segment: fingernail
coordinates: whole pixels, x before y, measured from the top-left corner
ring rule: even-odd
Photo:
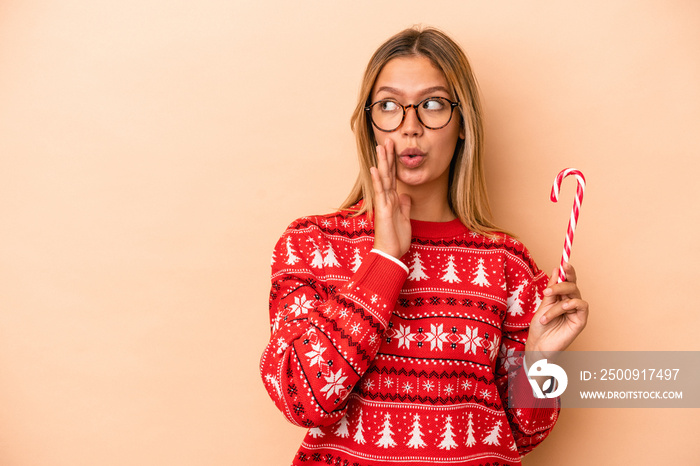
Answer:
[[[543,292],[544,295],[547,296],[551,295],[552,291],[551,288],[546,288]]]
[[[542,324],[546,324],[547,322],[546,318],[544,315],[540,317],[539,322]]]

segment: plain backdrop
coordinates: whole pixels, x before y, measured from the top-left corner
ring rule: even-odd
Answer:
[[[290,463],[304,432],[288,423],[269,400],[258,373],[258,360],[269,336],[268,305],[270,253],[286,225],[299,216],[333,211],[348,194],[358,167],[349,121],[365,65],[378,44],[413,23],[436,26],[451,34],[466,50],[482,89],[486,123],[486,169],[495,221],[518,235],[545,271],[558,264],[575,187],[573,179],[565,180],[560,204],[549,202],[550,185],[561,168],[576,167],[589,179],[571,258],[592,311],[587,329],[574,344],[574,350],[699,350],[697,305],[698,261],[700,121],[700,3],[693,0],[485,1],[323,1],[123,0],[118,2],[2,0],[0,8],[0,459],[2,466],[165,465],[282,465]],[[697,460],[697,409],[565,409],[553,434],[524,461],[525,465],[691,464]]]

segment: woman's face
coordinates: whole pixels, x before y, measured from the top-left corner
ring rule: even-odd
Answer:
[[[464,137],[458,109],[454,110],[448,126],[438,129],[429,129],[422,125],[418,119],[414,108],[406,109],[406,116],[400,127],[391,132],[384,132],[373,127],[375,138],[378,144],[384,145],[389,138],[394,142],[399,191],[406,192],[419,187],[440,187],[445,189],[448,183],[450,164],[458,139]],[[392,99],[403,105],[416,104],[429,97],[441,97],[453,100],[447,81],[443,73],[425,56],[397,57],[389,61],[378,75],[371,94],[371,103],[384,99]]]

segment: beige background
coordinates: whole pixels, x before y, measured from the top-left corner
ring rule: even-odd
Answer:
[[[415,23],[434,25],[450,33],[467,50],[482,87],[486,115],[488,180],[497,222],[519,234],[543,269],[550,271],[558,262],[576,182],[567,178],[560,205],[547,200],[555,173],[569,165],[582,169],[589,181],[572,257],[591,308],[589,326],[573,347],[580,350],[700,350],[696,298],[698,265],[700,111],[700,3],[693,0],[485,1],[294,2],[123,0],[119,2],[4,0],[0,5],[0,458],[2,466],[161,465],[288,465],[303,434],[274,409],[258,376],[258,360],[268,336],[269,257],[276,239],[296,216],[332,211],[348,193],[357,168],[349,121],[363,69],[375,47],[392,34]],[[637,410],[565,410],[551,437],[524,461],[526,465],[690,464],[697,459],[697,409]]]

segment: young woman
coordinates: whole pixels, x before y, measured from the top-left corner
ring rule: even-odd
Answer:
[[[361,168],[356,186],[338,213],[300,218],[288,227],[273,252],[270,302],[271,338],[261,360],[261,373],[269,394],[290,422],[310,429],[292,464],[375,465],[514,465],[548,435],[558,418],[558,399],[536,399],[524,373],[533,353],[544,357],[565,349],[585,327],[589,305],[581,299],[573,267],[566,268],[568,281],[558,284],[539,270],[524,246],[490,222],[482,164],[483,138],[477,86],[464,52],[448,37],[436,29],[408,29],[392,37],[375,52],[368,65],[352,123],[357,139]]]

